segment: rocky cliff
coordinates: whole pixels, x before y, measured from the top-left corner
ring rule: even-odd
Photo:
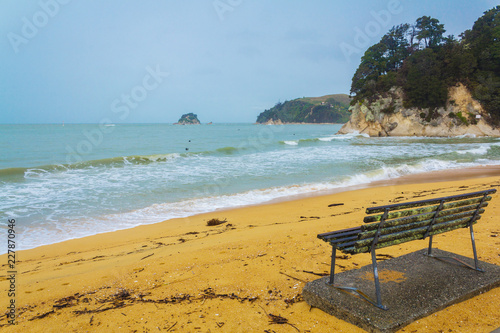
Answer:
[[[372,102],[364,101],[359,102],[349,108],[351,115],[350,119],[340,130],[337,134],[343,134],[356,132],[365,133],[371,136],[420,136],[441,137],[467,135],[500,137],[500,130],[495,128],[486,121],[489,117],[480,104],[472,96],[465,86],[459,84],[450,88],[446,107],[435,109],[405,108],[403,104],[403,94],[401,88],[392,88],[386,96],[380,96]]]

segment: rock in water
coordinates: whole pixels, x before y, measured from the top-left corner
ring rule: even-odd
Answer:
[[[187,113],[189,114],[183,114],[177,123],[173,124],[176,125],[187,125],[200,124],[200,122],[198,119],[196,114],[192,113]]]

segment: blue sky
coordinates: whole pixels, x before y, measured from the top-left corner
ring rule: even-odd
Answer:
[[[258,114],[278,102],[305,96],[318,96],[335,93],[349,93],[351,79],[366,48],[375,43],[394,25],[414,22],[420,16],[427,15],[439,19],[449,34],[457,35],[471,27],[476,19],[499,3],[491,0],[362,0],[342,1],[320,0],[305,1],[293,0],[155,0],[143,1],[121,0],[44,0],[34,1],[0,0],[0,123],[97,123],[102,122],[125,123],[167,123],[177,121],[183,113],[195,112],[202,122],[254,122]]]

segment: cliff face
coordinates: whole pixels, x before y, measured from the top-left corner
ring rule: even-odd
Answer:
[[[400,88],[392,88],[387,97],[381,97],[370,103],[365,101],[350,107],[351,116],[349,121],[339,130],[338,134],[344,134],[356,132],[365,133],[371,136],[420,136],[441,137],[467,135],[500,137],[500,130],[489,125],[485,119],[486,113],[478,102],[474,100],[465,86],[460,84],[449,89],[449,97],[446,108],[441,108],[434,110],[414,108],[407,109],[403,107],[403,96]]]

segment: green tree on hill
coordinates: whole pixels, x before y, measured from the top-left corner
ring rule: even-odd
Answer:
[[[283,102],[279,102],[273,107],[261,113],[257,118],[257,123],[265,123],[271,120],[276,121],[280,121],[284,123],[346,123],[349,119],[348,104],[344,104],[339,96],[329,97],[330,95],[319,98],[314,102],[314,98],[302,98]],[[342,98],[346,98],[349,104],[347,95]]]
[[[468,86],[474,96],[491,115],[491,120],[500,125],[500,5],[486,12],[475,23],[473,28],[461,34],[459,40],[452,36],[444,37],[445,28],[437,19],[427,16],[419,17],[414,24],[402,24],[394,27],[376,44],[368,48],[362,58],[360,64],[353,77],[351,88],[352,104],[365,100],[371,101],[388,93],[393,86],[403,88],[405,105],[410,107],[431,108],[445,107],[448,96],[448,88],[460,82]]]
[[[500,6],[488,11],[480,18],[475,23],[472,29],[465,32],[464,37],[473,56],[477,63],[477,65],[469,83],[469,87],[472,91],[475,98],[479,100],[485,108],[494,118],[496,122],[500,122]]]
[[[442,43],[444,39],[443,36],[445,32],[444,25],[439,23],[437,19],[427,16],[423,16],[418,18],[416,22],[415,27],[417,29],[417,33],[416,37],[421,44],[422,40],[424,44],[424,48],[430,47],[432,48],[436,47]]]
[[[434,108],[445,105],[447,98],[447,87],[445,82],[441,79],[442,75],[441,63],[437,53],[432,48],[427,48],[409,57],[400,73],[403,84],[403,89],[405,93],[405,103],[407,107]]]

